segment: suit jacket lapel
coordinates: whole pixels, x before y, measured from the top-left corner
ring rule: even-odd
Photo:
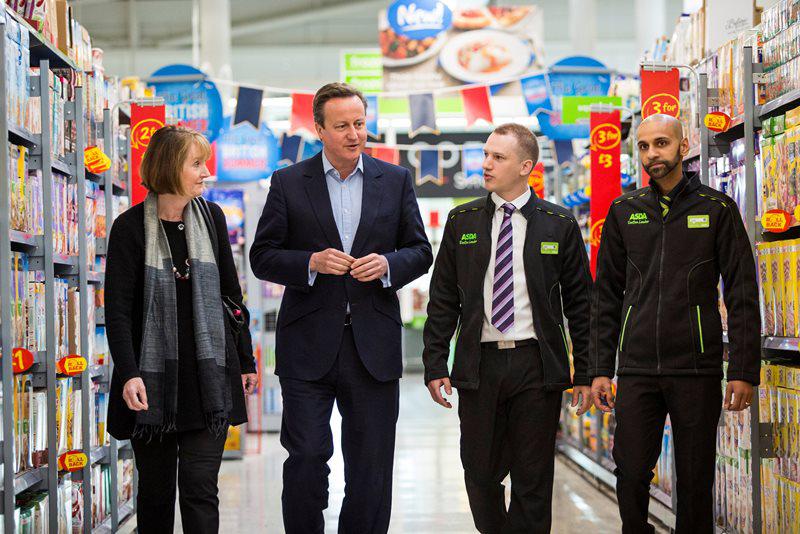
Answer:
[[[306,190],[312,205],[313,210],[323,232],[331,246],[339,250],[343,250],[343,247],[333,215],[329,193],[322,163],[322,157],[321,152],[310,160],[304,173],[306,178]]]
[[[361,213],[358,227],[355,235],[351,252],[351,256],[357,258],[363,256],[362,252],[371,252],[369,251],[362,251],[373,227],[376,216],[379,210],[380,204],[383,194],[383,187],[379,178],[382,174],[381,170],[371,157],[364,154],[363,157],[364,175],[363,180]]]

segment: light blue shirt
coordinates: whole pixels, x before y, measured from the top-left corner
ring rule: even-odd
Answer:
[[[322,154],[323,167],[334,219],[343,247],[343,253],[351,254],[354,238],[360,222],[364,176],[363,167],[363,156],[360,156],[356,167],[348,177],[342,179],[339,173],[331,164],[323,149]],[[390,277],[388,272],[380,279],[386,289],[390,286]],[[309,285],[313,286],[317,273],[316,271],[311,271],[309,265]]]

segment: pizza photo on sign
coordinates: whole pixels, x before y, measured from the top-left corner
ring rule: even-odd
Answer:
[[[532,11],[532,6],[508,6],[504,7],[496,6],[492,6],[488,8],[500,27],[507,28],[511,27],[525,19]]]
[[[493,23],[493,18],[487,9],[467,9],[455,13],[453,19],[453,27],[459,30],[474,30],[486,28]]]

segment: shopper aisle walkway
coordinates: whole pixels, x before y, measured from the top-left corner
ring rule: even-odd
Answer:
[[[393,515],[390,532],[423,534],[468,533],[475,532],[470,514],[460,465],[458,420],[455,410],[448,411],[432,403],[419,375],[410,375],[401,381],[401,406],[396,455]],[[261,455],[249,455],[242,461],[227,461],[223,463],[220,479],[221,533],[230,534],[253,532],[281,533],[281,472],[285,454],[276,434],[263,437]],[[606,533],[620,532],[620,526],[615,503],[561,462],[557,460],[554,501],[554,533],[566,534],[579,532]],[[327,532],[335,534],[344,488],[342,459],[338,448],[331,462],[330,508],[326,512]],[[334,409],[334,437],[338,445],[340,418]]]

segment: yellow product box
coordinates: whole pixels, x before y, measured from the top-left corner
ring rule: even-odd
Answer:
[[[792,202],[790,208],[785,211],[794,216],[797,209],[800,204],[800,144],[800,127],[794,127],[786,130],[786,173],[785,178],[788,183],[789,195]],[[796,216],[793,221],[793,225],[799,223]]]
[[[761,298],[762,316],[762,327],[765,335],[774,335],[775,324],[774,309],[774,300],[772,290],[772,271],[770,267],[771,257],[771,243],[757,243],[758,266]]]
[[[786,335],[792,337],[800,337],[800,239],[796,239],[788,242],[788,262],[787,271],[788,277],[786,287],[786,298],[789,303],[788,309],[791,311],[791,316],[787,316],[787,328]],[[800,388],[800,382],[796,382],[796,387]]]
[[[772,289],[774,297],[775,321],[775,336],[784,336],[785,332],[785,310],[784,295],[785,279],[783,265],[783,247],[779,244],[774,244],[770,261],[770,267],[773,277],[773,285]]]
[[[793,128],[800,125],[800,107],[798,107],[786,112],[785,117],[785,125],[786,129]]]
[[[792,210],[794,206],[791,201],[789,193],[787,167],[786,135],[782,133],[772,138],[773,144],[772,148],[774,164],[774,174],[773,178],[776,188],[777,204],[777,208],[786,211]]]
[[[776,188],[777,186],[777,174],[773,151],[773,141],[771,137],[765,137],[761,136],[761,158],[763,187],[762,196],[763,209],[762,213],[773,209],[777,209],[778,205]]]

